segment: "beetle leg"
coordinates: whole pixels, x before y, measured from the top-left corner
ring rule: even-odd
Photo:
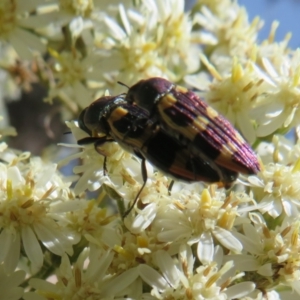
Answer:
[[[123,220],[129,214],[134,207],[138,200],[140,195],[144,188],[146,184],[148,176],[147,175],[146,162],[145,158],[142,157],[141,166],[142,180],[143,178],[143,184],[135,198],[133,202],[130,206],[129,209],[127,209],[123,215]]]
[[[168,187],[168,194],[171,195],[171,191],[172,189],[174,184],[174,180],[172,179]]]
[[[104,156],[103,169],[103,175],[106,176],[107,170],[106,166],[107,164],[107,157],[102,153],[104,152],[100,151],[98,147],[99,147],[105,143],[108,142],[114,142],[114,140],[105,136],[103,137],[88,137],[78,140],[77,144],[78,143],[80,145],[94,144],[95,151]]]
[[[84,145],[93,144],[97,142],[99,138],[97,137],[87,137],[83,138],[77,141],[77,144],[80,145]]]

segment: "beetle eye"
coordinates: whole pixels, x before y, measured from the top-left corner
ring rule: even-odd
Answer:
[[[78,119],[79,127],[80,128],[84,131],[90,135],[92,135],[92,134],[91,130],[87,127],[84,121],[86,110],[87,112],[87,108],[85,108],[80,114]]]

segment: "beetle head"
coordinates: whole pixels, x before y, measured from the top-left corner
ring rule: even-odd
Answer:
[[[79,127],[86,132],[91,136],[93,132],[108,134],[110,129],[107,123],[107,118],[113,107],[117,105],[119,101],[124,101],[123,97],[117,96],[116,97],[110,96],[103,96],[98,99],[80,113],[78,121],[79,123]]]

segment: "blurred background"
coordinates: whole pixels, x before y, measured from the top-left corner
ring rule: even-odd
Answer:
[[[8,143],[11,147],[25,151],[29,151],[36,155],[42,155],[42,151],[46,146],[67,140],[71,142],[71,135],[65,135],[68,130],[62,120],[63,119],[60,115],[59,102],[52,105],[45,103],[41,100],[46,96],[46,91],[41,85],[34,84],[31,90],[22,94],[20,100],[9,101],[7,104],[8,117],[11,125],[15,127],[19,136],[9,138]],[[240,0],[239,3],[247,8],[250,21],[257,15],[264,21],[264,25],[259,34],[259,41],[266,39],[269,34],[272,22],[277,19],[280,23],[275,36],[276,41],[282,40],[288,32],[292,32],[293,34],[288,46],[294,49],[300,46],[300,35],[298,34],[300,1],[296,0]],[[188,7],[192,2],[187,2]],[[64,156],[61,152],[59,156]]]

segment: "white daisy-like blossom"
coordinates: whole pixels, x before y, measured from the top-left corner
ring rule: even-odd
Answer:
[[[194,243],[197,248],[197,254],[200,260],[203,264],[210,262],[212,258],[215,241],[217,241],[225,248],[236,253],[241,252],[242,246],[239,240],[235,238],[232,232],[235,222],[243,222],[240,217],[247,211],[251,211],[257,209],[254,200],[244,193],[231,193],[227,198],[223,190],[214,191],[212,188],[211,193],[206,189],[202,191],[196,188],[193,190],[181,190],[177,193],[172,194],[173,201],[161,203],[158,209],[157,216],[152,225],[158,240],[161,242],[174,243],[181,243],[185,242],[192,246]]]
[[[261,290],[269,290],[276,286],[279,292],[284,287],[291,287],[294,291],[298,293],[298,298],[300,293],[300,274],[299,270],[300,262],[299,249],[300,251],[299,224],[299,220],[292,217],[284,217],[282,221],[278,224],[272,220],[267,221],[260,213],[250,213],[249,219],[251,220],[251,224],[243,224],[243,233],[234,232],[233,234],[240,240],[243,245],[243,254],[239,255],[228,255],[224,257],[226,261],[234,260],[234,269],[245,272],[245,277],[250,279],[256,283],[256,287]]]
[[[285,215],[289,216],[298,217],[300,210],[300,188],[298,185],[300,181],[300,167],[299,158],[292,166],[287,166],[277,163],[270,163],[264,166],[258,176],[250,176],[248,179],[252,187],[256,201],[260,202],[264,206],[259,210],[263,213],[267,213],[274,218]]]
[[[226,75],[222,75],[216,70],[215,66],[211,64],[205,56],[201,54],[202,60],[213,77],[212,81],[208,80],[203,74],[193,75],[185,77],[186,82],[198,89],[203,91],[201,94],[207,102],[226,117],[242,134],[250,144],[254,143],[256,139],[255,118],[259,118],[259,113],[258,116],[251,112],[257,107],[259,99],[266,91],[269,85],[264,82],[263,77],[261,77],[253,70],[254,66],[253,62],[249,61],[244,65],[236,59],[233,59],[231,69]]]
[[[73,112],[88,105],[100,94],[109,87],[112,94],[121,92],[125,89],[116,83],[126,77],[126,84],[129,85],[144,77],[159,76],[166,77],[174,81],[182,79],[184,75],[194,72],[199,68],[200,60],[198,54],[200,50],[198,44],[200,40],[200,33],[192,31],[193,22],[190,15],[184,12],[184,1],[165,0],[161,2],[151,1],[142,1],[135,9],[127,8],[122,4],[117,5],[116,15],[97,12],[100,8],[90,2],[91,8],[95,6],[94,12],[98,18],[90,16],[93,20],[89,26],[83,16],[72,19],[68,28],[73,43],[69,45],[72,50],[59,53],[52,49],[50,52],[54,60],[51,66],[53,73],[53,79],[47,99],[51,101],[54,97],[58,97]],[[73,7],[77,3],[73,1],[61,1],[60,6],[69,5]],[[75,47],[75,40],[80,37],[83,42]],[[53,12],[42,15],[45,19],[53,14]],[[88,33],[93,29],[93,34]]]
[[[121,241],[122,235],[122,229],[119,223],[119,220],[114,220],[117,218],[108,212],[108,208],[101,208],[98,201],[94,200],[84,201],[84,200],[79,203],[76,211],[72,211],[68,213],[64,216],[64,219],[60,220],[60,224],[73,231],[77,233],[88,242],[91,244],[96,245],[100,248],[112,248],[116,245],[119,245],[123,242]]]
[[[52,0],[41,2],[38,10],[38,14],[34,18],[40,25],[37,31],[50,39],[61,40],[62,36],[61,27],[66,25],[74,29],[78,37],[85,29],[92,29],[98,26],[99,18],[103,16],[104,12],[114,13],[119,2],[118,0],[89,0],[85,1],[71,0]],[[122,4],[128,7],[132,7],[132,1],[128,0],[123,0]]]
[[[61,264],[57,272],[57,281],[55,284],[39,279],[30,279],[30,285],[37,291],[24,294],[24,300],[44,300],[51,299],[55,300],[64,299],[80,300],[87,299],[91,300],[108,299],[124,299],[128,297],[132,299],[139,299],[142,289],[142,281],[138,279],[139,274],[137,269],[131,269],[119,274],[110,273],[109,269],[113,259],[113,253],[104,249],[100,250],[95,248],[88,249],[86,248],[81,253],[74,265],[72,266],[67,255],[63,255]],[[85,264],[87,257],[89,260],[88,265]]]
[[[269,88],[254,112],[252,113],[260,115],[257,119],[258,127],[256,132],[258,137],[263,137],[271,134],[277,131],[287,132],[290,128],[299,124],[300,114],[299,110],[300,82],[300,51],[296,50],[295,52],[281,57],[281,63],[277,65],[267,58],[262,58],[261,61],[262,67],[254,70],[269,84]]]
[[[75,113],[80,109],[82,109],[89,105],[93,100],[93,93],[89,86],[89,81],[100,81],[103,76],[101,71],[97,69],[97,73],[94,67],[95,63],[99,60],[99,56],[92,54],[84,56],[79,52],[74,51],[70,52],[65,51],[60,53],[52,49],[50,52],[54,60],[51,66],[53,73],[54,79],[51,83],[51,87],[46,100],[51,102],[55,97],[59,97],[59,98],[69,110]]]
[[[17,300],[22,298],[24,292],[22,287],[18,286],[24,281],[26,273],[22,270],[19,270],[12,273],[7,273],[4,268],[2,263],[1,265],[0,263],[0,294],[2,299]]]
[[[178,81],[185,75],[196,71],[199,67],[199,58],[198,54],[200,50],[197,44],[199,40],[199,34],[192,31],[193,22],[191,18],[184,10],[184,1],[170,0],[156,1],[153,0],[149,1],[143,1],[140,6],[134,9],[126,9],[123,5],[119,4],[119,15],[117,19],[110,16],[104,17],[104,22],[106,29],[96,33],[96,45],[101,49],[106,50],[106,57],[103,56],[101,67],[101,71],[105,74],[110,84],[116,84],[116,77],[120,80],[124,79],[128,85],[133,83],[142,78],[157,76],[166,77],[173,81]]]
[[[9,43],[14,49],[18,55],[21,59],[25,59],[32,60],[32,52],[35,51],[41,53],[45,52],[45,45],[41,41],[39,37],[32,32],[32,31],[41,25],[33,19],[30,15],[38,6],[41,2],[41,0],[27,0],[29,1],[17,0],[13,1],[9,0],[2,0],[0,3],[0,43]]]
[[[196,12],[195,15],[194,21],[201,26],[201,31],[205,32],[207,36],[207,41],[203,40],[204,46],[206,43],[209,47],[209,59],[216,67],[221,74],[227,74],[231,67],[232,57],[236,57],[243,62],[250,56],[249,51],[256,42],[258,31],[262,27],[262,23],[258,17],[253,20],[250,24],[248,20],[248,15],[245,9],[233,1],[218,1],[212,12],[208,7],[204,6],[201,7],[201,11]],[[203,1],[199,1],[200,4]]]
[[[0,194],[0,226],[1,230],[0,237],[0,262],[2,262],[6,271],[10,272],[14,271],[19,261],[22,248],[22,257],[26,257],[30,263],[31,271],[37,271],[42,267],[44,258],[43,247],[56,255],[62,255],[67,252],[70,256],[73,252],[72,245],[79,241],[79,236],[76,232],[59,225],[58,219],[63,217],[65,211],[77,210],[77,203],[69,188],[70,183],[63,182],[62,178],[56,170],[56,164],[44,163],[39,157],[31,157],[29,153],[24,152],[19,154],[6,149],[6,145],[2,142],[0,157],[1,157],[0,170],[1,185]],[[70,201],[66,207],[65,201]]]
[[[273,135],[271,142],[261,142],[257,148],[257,152],[260,158],[264,165],[271,163],[279,163],[286,166],[292,165],[296,164],[300,156],[300,141],[299,139],[295,142],[283,136],[277,135]]]
[[[241,273],[234,273],[232,260],[224,263],[223,259],[224,257],[221,247],[217,246],[212,254],[212,259],[210,263],[196,267],[197,265],[192,249],[186,245],[180,245],[178,258],[175,258],[165,251],[161,250],[153,255],[157,270],[146,265],[140,266],[140,273],[143,280],[149,284],[152,288],[151,294],[157,299],[232,299],[239,299],[251,293],[255,288],[255,284],[251,282],[246,282],[234,283],[239,280],[245,274]]]

